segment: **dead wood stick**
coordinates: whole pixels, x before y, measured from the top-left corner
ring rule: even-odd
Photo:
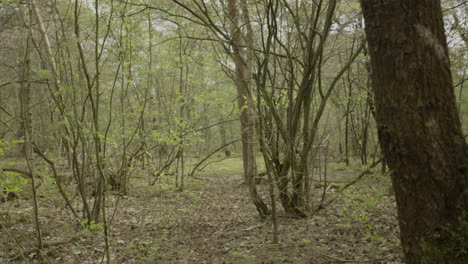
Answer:
[[[32,177],[30,172],[25,171],[20,169],[15,168],[11,168],[5,167],[7,168],[3,167],[5,168],[1,168],[2,171],[13,172],[20,174],[21,174],[30,178]]]
[[[353,260],[347,259],[343,259],[336,257],[325,254],[321,252],[317,252],[320,254],[324,256],[334,260],[334,261],[343,262],[350,263],[348,262],[354,263],[358,263],[369,262],[376,263],[374,262],[385,260],[389,258],[389,257],[382,258],[376,259],[359,259]]]
[[[383,159],[378,159],[378,160],[372,163],[367,169],[362,172],[356,177],[352,180],[343,186],[338,190],[336,195],[332,198],[323,204],[320,205],[318,209],[318,210],[322,209],[326,207],[332,203],[342,194],[344,190],[353,185],[359,181],[366,175],[370,174],[372,169],[378,165],[381,161]]]

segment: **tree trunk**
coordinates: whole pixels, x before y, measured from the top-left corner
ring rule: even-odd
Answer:
[[[21,14],[23,19],[27,20],[27,37],[24,52],[24,60],[22,66],[22,74],[21,83],[22,81],[21,100],[22,128],[24,129],[23,136],[24,134],[23,154],[25,158],[28,169],[31,176],[31,182],[32,198],[34,223],[35,224],[38,253],[43,249],[43,245],[40,221],[39,218],[39,208],[37,196],[37,190],[35,178],[35,170],[33,152],[32,110],[31,103],[31,64],[32,34],[32,11],[30,3],[28,3],[28,11],[27,16],[25,10],[21,10]]]
[[[27,84],[26,86],[25,77],[27,69],[25,68],[24,61],[19,61],[18,69],[20,84],[18,96],[19,98],[19,114],[18,119],[20,120],[19,124],[19,128],[17,133],[17,137],[21,140],[25,140],[26,129],[29,132],[30,136],[32,132],[31,129],[31,118],[28,112],[25,113],[24,110],[30,108],[31,90]],[[18,144],[19,148],[19,152],[20,156],[25,156],[26,149],[26,145],[24,141]]]
[[[380,143],[391,173],[397,202],[402,244],[407,263],[468,263],[467,243],[468,239],[468,220],[467,216],[468,198],[468,147],[462,134],[460,121],[456,106],[451,76],[447,47],[439,1],[362,0],[373,73],[372,80],[376,106],[376,118]]]
[[[252,201],[256,207],[260,217],[264,217],[270,213],[269,209],[258,194],[255,184],[254,178],[257,173],[255,155],[254,138],[255,129],[254,122],[255,118],[253,110],[255,106],[252,98],[249,92],[250,76],[251,74],[248,59],[244,55],[241,47],[243,42],[239,26],[240,18],[239,10],[237,0],[229,0],[228,5],[228,10],[231,21],[231,29],[232,47],[233,51],[232,56],[235,66],[235,82],[237,90],[238,102],[238,106],[241,112],[240,117],[242,149],[244,172],[244,181],[249,185],[249,194]],[[251,41],[252,36],[249,30],[246,43]],[[250,21],[243,21],[247,24]],[[247,57],[252,55],[248,53]]]

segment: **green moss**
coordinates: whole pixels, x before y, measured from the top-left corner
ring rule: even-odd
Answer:
[[[455,230],[448,230],[448,239],[441,239],[430,245],[424,249],[423,256],[421,262],[423,264],[436,264],[442,263],[459,264],[463,264],[468,263],[468,217],[466,216],[461,222],[460,226]]]
[[[245,253],[236,251],[229,251],[229,254],[236,258],[238,258],[246,260],[250,260],[252,257],[249,255]]]
[[[307,246],[312,245],[313,242],[311,240],[303,239],[305,240],[300,240],[302,241],[298,242],[298,246],[300,247],[304,247]]]

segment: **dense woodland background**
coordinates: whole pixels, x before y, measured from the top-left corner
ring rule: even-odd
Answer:
[[[358,0],[276,1],[264,0],[180,1],[176,0],[4,1],[0,2],[0,245],[0,262],[71,263],[358,263],[403,263],[394,193],[386,164],[378,143],[374,97],[371,78],[372,69],[361,7]],[[468,96],[464,90],[468,73],[468,5],[465,1],[443,0],[441,4],[457,109],[462,122],[463,136],[468,134]]]

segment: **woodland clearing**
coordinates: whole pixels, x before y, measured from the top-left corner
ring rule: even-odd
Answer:
[[[295,219],[287,216],[280,211],[278,216],[280,244],[271,244],[272,229],[270,220],[260,221],[254,207],[249,200],[246,186],[241,184],[241,159],[229,158],[219,163],[215,163],[206,168],[204,175],[196,178],[187,177],[184,192],[173,188],[173,176],[163,176],[154,187],[147,184],[147,176],[138,176],[139,172],[135,171],[129,194],[125,196],[114,193],[108,194],[107,211],[109,216],[111,253],[113,263],[402,263],[394,196],[390,193],[390,181],[388,175],[381,175],[377,169],[349,188],[331,205],[305,219]],[[65,206],[52,181],[45,176],[38,190],[39,200],[39,214],[45,246],[43,253],[50,263],[99,263],[103,260],[104,242],[101,225],[97,224],[84,228],[74,221]],[[0,203],[1,226],[0,233],[0,263],[39,263],[34,246],[34,224],[32,220],[32,205],[28,197],[30,191],[26,183],[23,191],[18,193],[18,198]],[[328,176],[338,186],[358,175],[364,169],[355,163],[348,167],[341,163],[331,163]],[[316,206],[321,198],[322,188],[316,185],[313,202]],[[267,184],[261,183],[258,188],[263,195],[267,195]],[[328,188],[327,197],[336,195],[336,188]]]

